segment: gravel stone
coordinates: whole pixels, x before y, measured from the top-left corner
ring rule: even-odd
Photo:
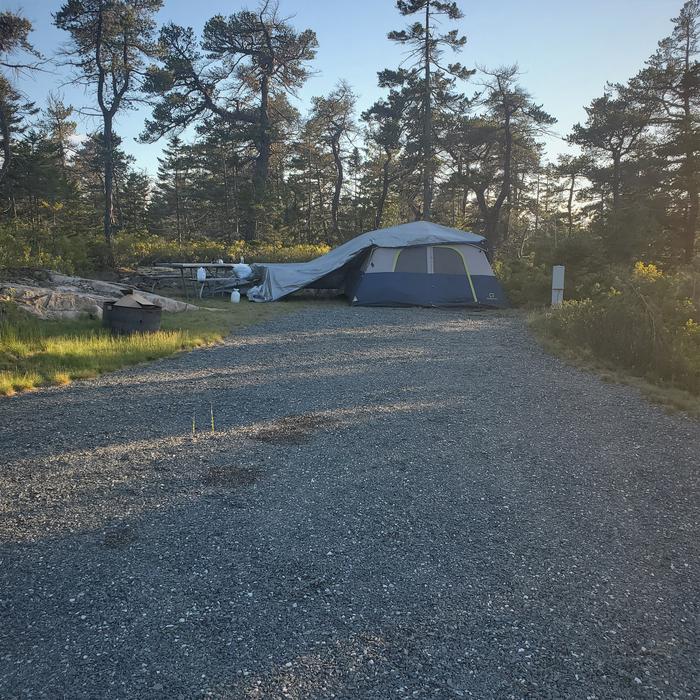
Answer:
[[[606,383],[545,354],[528,335],[521,314],[428,309],[364,309],[321,301],[241,332],[218,345],[69,386],[44,389],[0,402],[0,698],[589,698],[700,698],[699,590],[700,423],[650,404],[633,388]],[[209,430],[213,406],[216,432]]]

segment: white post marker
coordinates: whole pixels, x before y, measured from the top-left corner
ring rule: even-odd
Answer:
[[[562,305],[564,298],[564,288],[565,266],[553,266],[552,279],[552,292],[551,303],[552,307],[558,307]]]

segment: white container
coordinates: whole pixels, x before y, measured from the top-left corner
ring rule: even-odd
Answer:
[[[203,282],[206,280],[207,274],[206,269],[203,267],[199,267],[196,272],[196,277],[198,282]]]
[[[241,295],[238,289],[234,289],[231,293],[230,299],[232,304],[233,303],[239,303]]]

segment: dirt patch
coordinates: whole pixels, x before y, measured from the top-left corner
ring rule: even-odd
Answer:
[[[262,470],[255,468],[249,468],[230,466],[212,466],[207,469],[203,479],[205,485],[212,486],[227,487],[231,488],[249,486],[257,482],[262,474]]]
[[[323,416],[311,414],[300,414],[287,416],[270,423],[254,432],[251,437],[256,440],[279,445],[296,445],[310,442],[314,434],[320,430],[333,427],[338,424],[338,420]]]

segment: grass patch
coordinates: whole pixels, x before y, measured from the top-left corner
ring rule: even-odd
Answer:
[[[626,368],[612,362],[603,360],[584,345],[572,345],[552,334],[547,314],[552,312],[534,311],[528,314],[528,325],[533,335],[547,352],[564,360],[578,368],[596,373],[603,381],[631,386],[639,390],[646,398],[671,410],[680,410],[696,416],[700,416],[700,397],[662,380],[636,375]]]
[[[219,341],[233,330],[266,320],[301,307],[299,301],[273,304],[257,304],[244,301],[234,306],[226,300],[215,299],[202,302],[207,310],[174,314],[164,312],[161,331],[152,334],[125,336],[113,336],[96,320],[85,318],[72,320],[46,321],[29,316],[9,304],[0,305],[0,395],[10,395],[44,385],[68,384],[71,380],[92,377],[127,366],[164,357],[177,352],[212,344]]]

